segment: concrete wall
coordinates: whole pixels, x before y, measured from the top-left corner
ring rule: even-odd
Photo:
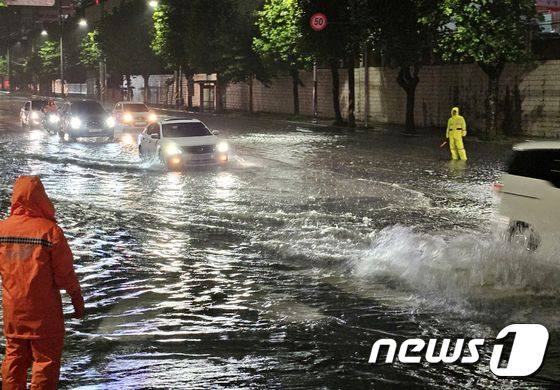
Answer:
[[[526,66],[508,64],[501,78],[501,113],[500,124],[507,133],[554,137],[560,137],[560,60],[552,60],[534,63]],[[420,81],[417,89],[415,115],[417,126],[444,128],[452,106],[458,104],[461,108],[471,130],[479,133],[485,126],[485,101],[488,81],[486,76],[476,64],[463,65],[424,66],[419,73]],[[368,120],[372,122],[398,124],[404,124],[406,95],[396,82],[397,71],[389,68],[369,67],[369,111]],[[293,113],[291,77],[281,75],[266,86],[255,80],[253,102],[255,112]],[[318,95],[319,115],[323,118],[333,118],[330,71],[321,68],[318,72]],[[247,83],[238,83],[228,86],[226,93],[226,109],[249,110],[249,92]],[[300,113],[306,115],[312,115],[312,72],[301,72],[303,87],[300,86]],[[357,68],[355,72],[356,82],[356,120],[363,122],[365,118],[365,101],[364,68]],[[340,70],[341,104],[342,114],[346,115],[347,99],[347,75],[345,70]]]
[[[284,113],[293,113],[293,87],[292,78],[288,75],[281,75],[271,80],[268,86],[263,84],[256,80],[253,81],[253,108],[255,112]],[[318,111],[320,117],[334,118],[334,113],[332,98],[332,83],[330,70],[320,69],[318,73]],[[249,87],[247,83],[237,83],[229,86],[226,90],[226,108],[233,110],[249,110]],[[313,115],[313,77],[311,72],[300,71],[301,84],[299,88],[300,113],[304,115]],[[347,89],[347,74],[346,70],[339,70],[340,82],[340,96],[341,110],[346,111],[348,99]]]

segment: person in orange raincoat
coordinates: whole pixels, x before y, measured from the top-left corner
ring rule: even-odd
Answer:
[[[22,176],[17,179],[13,188],[11,212],[8,218],[0,222],[0,272],[2,279],[2,289],[4,334],[6,338],[6,352],[2,367],[2,390],[22,390],[26,389],[28,367],[32,366],[31,389],[40,389],[45,390],[56,389],[58,384],[65,329],[60,289],[65,290],[71,297],[75,318],[81,318],[84,313],[84,303],[79,282],[74,270],[72,253],[61,229],[57,224],[55,218],[55,210],[45,191],[42,183],[38,176]]]

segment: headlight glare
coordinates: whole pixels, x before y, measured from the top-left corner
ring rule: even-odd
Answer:
[[[158,118],[156,114],[152,113],[150,113],[148,117],[149,122],[156,122]]]
[[[107,127],[111,128],[115,127],[116,123],[115,119],[113,117],[109,117],[106,119],[106,123]]]
[[[50,123],[58,123],[60,121],[60,117],[56,114],[51,114],[50,116],[49,114],[48,121]]]
[[[125,122],[131,122],[133,120],[133,116],[129,113],[125,113],[122,118],[123,118],[124,123]]]
[[[227,153],[229,149],[229,148],[228,144],[224,142],[221,142],[216,145],[216,150],[220,153]]]
[[[35,120],[39,119],[39,115],[38,112],[34,111],[31,113],[31,117],[34,121]]]
[[[82,124],[81,120],[77,117],[72,117],[70,121],[70,124],[73,129],[78,129],[80,128]]]
[[[174,144],[170,144],[165,148],[165,152],[167,156],[182,154],[182,150],[176,145]]]

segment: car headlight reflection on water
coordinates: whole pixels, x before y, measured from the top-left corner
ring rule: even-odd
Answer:
[[[229,150],[229,146],[228,144],[224,142],[221,142],[216,145],[216,150],[220,153],[227,153]]]
[[[126,145],[131,145],[134,143],[134,139],[132,135],[130,134],[123,134],[121,138],[122,143]]]

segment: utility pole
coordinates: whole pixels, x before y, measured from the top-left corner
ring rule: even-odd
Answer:
[[[364,49],[364,104],[364,125],[367,130],[368,127],[369,105],[369,75],[368,52],[368,47],[366,42]]]
[[[9,43],[9,45],[7,49],[7,64],[8,70],[7,68],[8,78],[8,89],[11,93],[13,90],[12,69],[12,63],[11,56],[12,58],[11,51],[11,43]]]
[[[318,93],[317,89],[318,85],[317,76],[317,63],[318,62],[314,61],[313,66],[313,119],[312,123],[318,123]]]
[[[63,19],[62,4],[62,0],[58,0],[59,12],[59,32],[60,36],[59,40],[60,56],[60,68],[61,90],[61,95],[63,98],[65,93],[64,70],[64,62],[63,39]]]

